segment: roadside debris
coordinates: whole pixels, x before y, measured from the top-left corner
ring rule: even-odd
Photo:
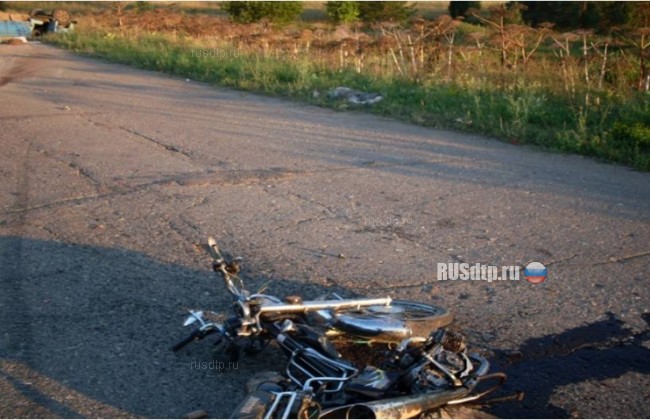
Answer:
[[[16,38],[28,38],[40,36],[46,33],[59,32],[68,32],[73,30],[77,22],[70,19],[69,13],[62,9],[55,9],[49,13],[40,9],[31,12],[29,16],[12,13],[0,13],[0,40]]]
[[[5,13],[0,13],[0,40],[8,39],[18,37],[27,37],[31,36],[34,26],[41,22],[28,18],[25,20],[16,20],[23,16]]]
[[[1,41],[0,44],[7,45],[22,45],[28,42],[26,38],[24,36],[21,36],[17,37],[11,38]]]
[[[0,21],[24,21],[29,20],[29,16],[27,15],[18,13],[0,12]]]
[[[356,105],[371,105],[379,102],[384,98],[378,93],[367,93],[346,87],[337,87],[328,92],[328,98],[335,100],[345,100],[350,103]]]
[[[30,18],[32,18],[43,23],[35,26],[32,35],[35,36],[40,36],[46,33],[61,32],[69,32],[73,30],[77,21],[71,19],[69,12],[63,9],[54,9],[50,12],[40,9],[35,9],[30,14]]]

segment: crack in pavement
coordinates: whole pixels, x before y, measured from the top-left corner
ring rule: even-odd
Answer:
[[[84,178],[90,182],[96,188],[97,192],[102,185],[100,181],[95,178],[90,171],[86,169],[79,164],[73,161],[69,161],[59,157],[55,155],[51,152],[46,149],[40,144],[37,150],[42,155],[55,161],[64,164],[70,168],[80,176]]]
[[[430,286],[438,282],[438,280],[434,280],[430,281],[413,283],[410,283],[394,285],[388,285],[384,286],[374,285],[367,287],[347,285],[345,287],[352,290],[391,290],[409,288],[415,288],[419,287]]]
[[[562,263],[576,258],[582,255],[583,254],[572,254],[570,256],[550,261],[551,262],[545,262],[545,266],[549,267],[550,266]]]
[[[73,113],[69,112],[63,113],[41,114],[33,114],[14,116],[0,116],[0,121],[28,121],[33,119],[52,118],[64,118],[81,117],[103,115],[102,113],[94,112]]]
[[[292,221],[289,223],[274,228],[275,231],[279,231],[287,228],[299,226],[306,223],[310,223],[319,222],[325,220],[329,220],[325,217],[312,217],[314,218],[299,219],[301,220]]]
[[[611,264],[623,262],[634,259],[650,256],[650,251],[643,251],[635,253],[620,256],[615,256],[609,257],[608,261],[600,261],[591,263],[595,266]],[[546,267],[566,262],[582,256],[584,254],[574,254],[572,255],[545,263]],[[567,266],[572,266],[583,265],[583,262],[577,262],[570,264],[565,265]],[[590,259],[594,259],[591,256]]]
[[[175,185],[185,187],[220,185],[247,185],[258,184],[274,180],[280,180],[293,179],[299,176],[307,176],[330,172],[365,170],[369,168],[409,166],[421,165],[422,163],[391,164],[367,166],[350,166],[331,168],[326,168],[308,171],[278,168],[243,170],[225,170],[189,173],[165,177],[146,183],[127,186],[118,185],[106,186],[96,179],[89,171],[77,164],[56,157],[44,149],[39,149],[41,153],[74,169],[77,173],[90,181],[100,192],[96,194],[67,197],[49,202],[26,207],[6,208],[0,214],[12,214],[54,207],[71,203],[80,203],[86,201],[124,195],[141,191],[151,187],[160,186],[171,186]],[[303,197],[299,194],[289,193],[288,195],[318,206],[324,209],[336,217],[341,217],[336,210],[314,200]],[[111,190],[106,192],[101,192],[101,187]],[[269,195],[274,193],[264,189]],[[350,219],[348,215],[341,216]],[[190,155],[184,155],[191,159]]]
[[[118,125],[114,126],[106,123],[94,120],[91,118],[85,118],[88,122],[95,126],[113,131],[120,130],[130,134],[135,137],[146,141],[146,142],[164,150],[172,153],[181,155],[194,162],[197,160],[191,154],[176,147],[165,143],[154,138],[124,126]],[[93,116],[98,114],[87,114]]]
[[[608,261],[602,262],[594,263],[594,265],[600,265],[616,263],[643,257],[648,256],[650,255],[650,251],[643,251],[645,252],[641,252],[633,254],[626,255],[619,257],[610,257]]]
[[[181,155],[193,161],[195,161],[191,154],[180,149],[174,146],[169,145],[162,142],[154,138],[141,133],[135,130],[122,126],[118,126],[119,129],[126,132],[131,134],[137,137],[145,140],[169,152],[176,153]]]
[[[28,206],[18,207],[14,204],[14,208],[6,207],[0,214],[13,214],[60,206],[72,203],[78,204],[83,202],[126,195],[143,191],[158,186],[166,187],[171,186],[187,187],[192,186],[231,185],[252,184],[266,182],[271,179],[279,179],[293,176],[296,172],[286,171],[278,168],[269,170],[234,170],[214,172],[205,175],[205,172],[176,175],[162,178],[146,183],[131,185],[120,185],[106,186],[110,191],[87,195],[72,196],[45,203]]]
[[[278,167],[279,168],[257,169],[222,170],[216,171],[207,170],[208,172],[195,175],[182,175],[168,180],[167,183],[172,184],[176,184],[183,187],[194,186],[225,185],[246,185],[257,184],[274,180],[290,179],[300,175],[306,174],[306,172],[298,170],[291,170]]]
[[[74,196],[52,201],[50,202],[29,206],[12,208],[6,208],[2,211],[0,213],[6,215],[19,214],[42,209],[47,209],[72,203],[77,204],[98,199],[108,198],[112,196],[125,195],[138,191],[136,190],[129,190],[131,191],[115,192],[110,192],[98,194],[84,195]]]

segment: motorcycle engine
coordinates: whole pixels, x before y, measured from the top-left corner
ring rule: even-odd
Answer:
[[[417,384],[420,388],[430,389],[431,387],[436,388],[442,388],[447,387],[450,383],[449,379],[444,372],[432,363],[428,363],[419,372]],[[435,360],[449,372],[455,375],[462,373],[465,370],[466,366],[465,362],[457,353],[445,350],[441,350],[435,357]]]
[[[469,372],[472,368],[471,363],[464,355],[467,348],[463,334],[450,330],[441,329],[431,334],[429,343],[425,346],[428,348],[427,354],[430,362],[422,366],[417,373],[417,378],[414,382],[413,386],[422,392],[432,388],[436,389],[449,387],[454,382],[450,379],[449,373],[457,378],[461,378]]]

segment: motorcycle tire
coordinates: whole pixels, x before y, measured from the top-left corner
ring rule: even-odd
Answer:
[[[338,313],[351,317],[368,318],[375,318],[387,317],[401,321],[408,326],[411,331],[411,337],[428,337],[433,331],[450,325],[453,321],[453,316],[447,309],[437,306],[411,301],[393,300],[390,306],[377,306],[367,307],[357,310],[343,311]],[[396,338],[395,342],[401,341]],[[341,328],[345,331],[347,328]]]
[[[54,9],[52,13],[52,17],[57,21],[61,27],[63,27],[67,26],[70,22],[70,15],[68,11],[63,9]]]
[[[449,326],[453,321],[453,315],[446,309],[438,306],[430,305],[412,301],[404,301],[396,300],[391,303],[392,307],[402,308],[403,312],[397,313],[395,317],[404,320],[411,329],[413,336],[428,337],[432,331]]]

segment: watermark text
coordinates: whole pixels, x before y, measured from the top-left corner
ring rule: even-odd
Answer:
[[[203,49],[191,49],[191,58],[216,58],[220,59],[235,58],[239,57],[240,53],[239,49],[233,48],[225,49],[227,48],[207,48]]]
[[[437,263],[437,278],[442,281],[446,280],[479,281],[485,281],[489,282],[498,281],[516,281],[520,280],[520,275],[521,267],[516,265],[510,266],[500,266],[486,265],[478,263],[474,264],[464,263]]]
[[[195,370],[214,370],[221,371],[238,370],[238,361],[226,361],[213,360],[209,361],[195,361],[190,363],[190,369]]]

